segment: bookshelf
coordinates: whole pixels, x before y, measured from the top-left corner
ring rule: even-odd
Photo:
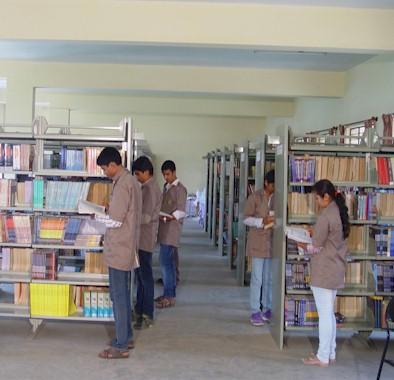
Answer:
[[[280,143],[276,151],[276,175],[275,206],[276,224],[274,228],[273,265],[273,278],[278,279],[273,288],[273,313],[274,317],[270,326],[271,332],[278,345],[282,350],[286,333],[293,331],[310,331],[317,328],[317,315],[309,285],[309,264],[308,259],[300,255],[294,242],[286,239],[284,228],[288,224],[308,225],[314,223],[316,212],[313,196],[310,192],[311,185],[319,179],[327,178],[333,181],[345,197],[349,210],[351,225],[351,233],[348,240],[348,250],[345,288],[338,292],[336,310],[345,316],[345,322],[338,325],[338,329],[356,332],[369,332],[382,326],[381,317],[387,298],[393,294],[394,285],[392,269],[394,262],[394,243],[391,257],[391,225],[393,213],[387,205],[391,203],[391,179],[387,181],[387,168],[386,176],[378,171],[384,166],[381,162],[383,157],[390,164],[391,158],[389,148],[384,149],[378,138],[374,128],[365,129],[364,135],[356,139],[339,136],[328,136],[314,135],[294,136],[289,128],[279,129]]]
[[[244,144],[240,149],[239,202],[239,215],[237,223],[238,237],[236,270],[237,268],[237,280],[240,286],[248,285],[250,283],[251,265],[251,260],[246,255],[247,228],[243,222],[244,218],[243,211],[247,197],[254,191],[263,187],[265,173],[269,170],[273,168],[275,158],[274,153],[277,139],[270,136],[264,135],[261,142],[249,142]]]
[[[207,208],[206,206],[207,214],[207,224],[206,222],[207,230],[210,239],[212,239],[212,232],[213,210],[213,201],[214,167],[214,159],[215,155],[214,152],[210,152],[207,156],[207,166],[208,164],[207,173]]]
[[[227,226],[226,217],[228,210],[228,177],[229,171],[228,162],[228,153],[227,148],[223,148],[223,149],[220,153],[220,158],[218,178],[219,182],[218,189],[218,235],[217,242],[219,254],[226,256],[227,243],[226,239],[227,235]]]
[[[82,127],[48,125],[44,118],[38,117],[26,132],[20,133],[9,131],[0,133],[1,152],[0,157],[0,228],[1,232],[0,245],[1,258],[0,273],[0,316],[4,317],[29,319],[35,331],[45,319],[103,322],[111,321],[108,291],[109,281],[102,254],[103,227],[88,216],[77,214],[78,199],[86,199],[102,205],[108,199],[111,183],[94,163],[103,146],[113,146],[120,150],[124,167],[130,170],[134,152],[132,123],[130,118],[124,118],[118,126]],[[90,298],[99,302],[93,303],[92,317],[85,306]],[[57,297],[50,301],[55,292],[59,292]]]

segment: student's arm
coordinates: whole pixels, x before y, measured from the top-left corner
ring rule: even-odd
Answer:
[[[327,217],[325,216],[319,216],[313,229],[312,240],[312,244],[309,244],[307,247],[308,252],[314,254],[319,253],[320,251],[323,247],[328,237],[329,229],[329,222]]]
[[[183,187],[177,189],[177,208],[172,214],[174,218],[178,221],[186,217],[186,211],[185,213],[186,208],[187,192]]]
[[[154,196],[153,192],[151,188],[147,186],[147,187],[142,190],[142,209],[141,224],[144,225],[144,224],[148,224],[152,221],[155,205],[154,200]]]
[[[250,227],[261,228],[263,228],[263,218],[258,218],[254,216],[256,211],[255,208],[255,198],[254,194],[250,194],[245,203],[244,212],[244,216],[246,217],[243,222],[246,225]]]

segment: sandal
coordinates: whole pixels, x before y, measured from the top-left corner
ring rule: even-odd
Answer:
[[[156,298],[153,300],[156,302],[161,302],[164,297],[165,296],[160,296]]]
[[[175,306],[175,298],[170,298],[164,297],[160,300],[162,301],[157,302],[156,306],[161,309],[166,308],[172,307]]]
[[[314,358],[318,358],[317,357],[315,353],[311,353],[308,359]],[[336,359],[329,359],[329,364],[334,364],[336,363]]]
[[[99,357],[103,359],[124,359],[129,358],[129,352],[127,351],[121,351],[115,348],[111,347],[109,348],[104,350],[98,354]]]
[[[325,363],[321,361],[314,355],[306,359],[302,359],[303,363],[306,365],[314,366],[318,366],[322,368],[325,368],[329,366],[329,363]]]

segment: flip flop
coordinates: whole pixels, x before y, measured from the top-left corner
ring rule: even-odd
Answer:
[[[129,358],[129,352],[127,351],[121,351],[112,347],[109,348],[104,350],[98,354],[99,357],[103,359],[124,359]]]

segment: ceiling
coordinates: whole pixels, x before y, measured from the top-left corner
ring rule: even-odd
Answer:
[[[274,69],[324,70],[335,71],[345,71],[373,57],[371,54],[359,54],[312,52],[282,51],[256,50],[243,48],[197,47],[152,45],[142,45],[123,43],[109,43],[62,41],[20,41],[0,40],[0,60],[22,60],[60,62],[95,63],[134,64],[161,65],[181,65],[227,67],[236,67]]]
[[[199,2],[236,3],[254,3],[261,4],[278,5],[301,6],[317,6],[338,7],[361,8],[385,8],[389,9],[394,8],[394,0],[176,0],[174,1],[191,2]],[[118,0],[121,1],[134,1],[132,0]],[[162,0],[155,0],[158,1],[164,1]]]

